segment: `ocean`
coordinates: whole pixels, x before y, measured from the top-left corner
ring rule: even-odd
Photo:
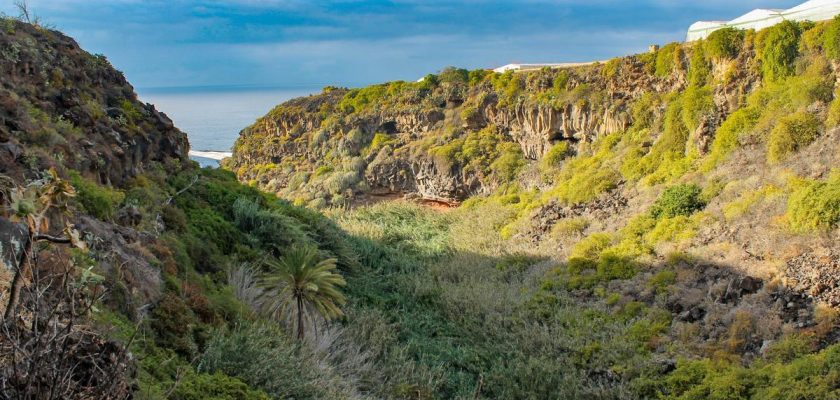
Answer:
[[[158,110],[167,114],[181,130],[187,133],[191,149],[191,158],[203,166],[217,167],[221,158],[229,154],[241,130],[250,125],[258,118],[264,115],[275,106],[287,100],[320,92],[322,88],[272,88],[268,89],[223,87],[219,88],[197,87],[199,88],[175,88],[137,89],[141,100],[155,105]]]

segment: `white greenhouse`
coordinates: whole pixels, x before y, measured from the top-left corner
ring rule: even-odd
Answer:
[[[749,29],[760,30],[772,26],[785,20],[798,21],[821,21],[831,19],[840,13],[840,0],[812,0],[786,10],[772,9],[756,9],[742,16],[730,21],[697,21],[688,28],[687,41],[693,41],[706,38],[714,31],[729,27],[740,29]]]

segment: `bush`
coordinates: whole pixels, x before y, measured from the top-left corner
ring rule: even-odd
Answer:
[[[490,71],[483,69],[478,69],[469,71],[468,76],[468,82],[471,87],[477,85],[483,81],[487,75],[491,73]]]
[[[790,76],[793,72],[794,63],[798,54],[798,45],[800,33],[799,27],[794,23],[787,20],[772,27],[766,29],[761,50],[762,71],[765,79],[769,81],[777,81]]]
[[[662,77],[666,77],[672,73],[676,69],[681,68],[682,58],[682,50],[679,43],[669,43],[660,49],[656,54],[655,67],[655,75]]]
[[[771,132],[768,141],[767,160],[771,163],[777,163],[783,161],[791,154],[806,146],[812,142],[817,138],[820,125],[820,121],[812,114],[805,112],[801,112],[787,116],[781,119],[778,124]]]
[[[250,235],[261,246],[278,254],[291,245],[304,245],[311,242],[300,222],[293,218],[276,211],[262,208],[256,203],[246,198],[240,198],[234,204],[234,220],[237,227],[242,231]]]
[[[94,182],[83,177],[75,172],[71,172],[71,182],[77,192],[77,200],[87,213],[99,219],[106,220],[112,219],[115,211],[125,198],[125,194],[121,191],[98,185]]]
[[[734,150],[738,147],[739,141],[739,137],[753,129],[761,115],[760,109],[747,106],[730,114],[717,130],[715,135],[707,161],[704,169],[710,169],[722,161]]]
[[[704,44],[707,51],[707,55],[713,58],[717,59],[730,58],[728,59],[736,58],[741,49],[745,34],[743,30],[730,27],[718,30],[709,35]]]
[[[704,49],[702,46],[696,46],[691,56],[688,74],[689,85],[693,87],[700,87],[707,84],[711,73],[711,66],[706,57]]]
[[[609,247],[612,243],[612,235],[605,233],[595,233],[583,239],[575,245],[571,253],[571,258],[597,259],[603,251]]]
[[[198,323],[193,313],[180,297],[170,292],[165,295],[155,307],[151,314],[151,328],[157,333],[157,341],[160,346],[174,350],[187,359],[191,358],[197,349],[193,339],[193,327]]]
[[[264,392],[251,389],[247,384],[236,378],[233,378],[219,372],[212,374],[197,374],[189,372],[174,389],[169,397],[174,400],[199,400],[204,399],[227,400],[267,400],[270,398]]]
[[[465,69],[452,67],[451,66],[443,69],[438,75],[440,82],[445,83],[456,83],[465,84],[469,82],[469,71]]]
[[[276,324],[258,323],[251,323],[236,328],[229,332],[217,331],[212,334],[205,352],[198,360],[198,371],[211,373],[219,371],[243,380],[252,387],[259,388],[275,398],[316,399],[339,398],[337,394],[343,391],[334,378],[318,368],[316,359],[307,353],[307,349],[298,345],[281,329]]]
[[[828,230],[840,223],[840,170],[834,170],[831,175],[825,182],[815,181],[807,182],[792,193],[789,199],[787,209],[787,218],[792,229],[798,232],[805,232],[819,230]]]
[[[678,216],[689,216],[695,212],[704,208],[706,204],[702,199],[702,189],[695,184],[682,184],[669,187],[663,191],[663,192],[651,208],[651,215],[655,218],[670,218]]]
[[[542,160],[541,164],[544,169],[549,169],[554,168],[559,166],[564,159],[570,155],[570,151],[569,147],[568,142],[564,141],[560,141],[551,147],[545,155]]]
[[[525,165],[525,161],[520,146],[514,143],[503,143],[497,147],[499,154],[496,159],[490,166],[490,169],[498,180],[504,183],[511,182],[515,180],[519,172]]]
[[[840,60],[840,16],[836,16],[832,21],[827,24],[823,38],[823,48],[827,57],[834,60]]]

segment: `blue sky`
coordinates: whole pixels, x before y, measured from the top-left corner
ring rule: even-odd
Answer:
[[[645,50],[648,44],[681,40],[688,25],[697,19],[730,19],[754,8],[787,8],[800,2],[786,0],[653,0],[623,1],[609,0],[443,1],[397,0],[393,1],[211,0],[29,0],[31,8],[47,22],[76,38],[87,51],[105,54],[138,88],[241,85],[287,87],[318,87],[330,84],[352,86],[397,79],[412,80],[450,65],[469,68],[490,67],[513,62],[567,62],[606,59]],[[15,16],[11,0],[0,0],[0,11]]]

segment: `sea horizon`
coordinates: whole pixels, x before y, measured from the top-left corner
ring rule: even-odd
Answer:
[[[191,157],[203,166],[218,166],[217,153],[230,153],[241,130],[249,126],[276,106],[293,98],[319,93],[322,87],[283,87],[240,85],[220,85],[218,86],[198,86],[137,88],[140,100],[155,105],[156,109],[168,115],[175,125],[187,134],[191,150],[205,154]]]

